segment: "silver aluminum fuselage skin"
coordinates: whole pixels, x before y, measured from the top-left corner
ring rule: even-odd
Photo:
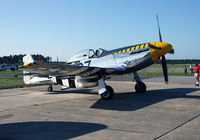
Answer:
[[[132,54],[128,52],[109,56],[97,58],[92,58],[87,60],[81,61],[80,62],[83,66],[87,66],[99,68],[105,69],[104,73],[103,71],[104,76],[113,75],[125,74],[128,73],[135,72],[149,66],[153,64],[152,58],[149,50],[141,52]],[[89,66],[87,62],[90,61]]]

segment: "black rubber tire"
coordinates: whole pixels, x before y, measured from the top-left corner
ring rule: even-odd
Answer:
[[[113,98],[114,96],[114,91],[112,87],[108,86],[106,86],[107,91],[101,94],[101,98],[104,100],[109,100]]]
[[[136,84],[135,87],[136,92],[142,94],[146,92],[146,85],[142,82],[140,82]]]
[[[9,69],[12,71],[15,71],[15,69],[13,68]]]
[[[50,92],[54,91],[53,90],[53,87],[51,86],[46,89]]]

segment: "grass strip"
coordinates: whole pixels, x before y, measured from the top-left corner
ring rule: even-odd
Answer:
[[[26,86],[23,81],[23,78],[21,77],[0,77],[0,89],[16,88],[26,87],[24,86]]]
[[[6,71],[0,71],[0,74],[23,74],[23,71],[19,70],[12,71],[8,70],[4,70]]]

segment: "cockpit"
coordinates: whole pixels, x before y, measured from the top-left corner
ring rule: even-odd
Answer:
[[[107,50],[100,48],[97,50],[96,51],[96,55],[97,57],[102,56],[100,55],[104,53],[107,52]]]
[[[83,60],[89,59],[92,58],[96,58],[100,56],[102,54],[106,52],[107,52],[107,51],[101,48],[100,48],[96,50],[91,49],[87,49],[80,52],[75,55],[71,58],[69,60],[67,63],[77,62]]]

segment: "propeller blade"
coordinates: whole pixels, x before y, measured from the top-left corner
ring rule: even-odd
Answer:
[[[168,83],[168,73],[166,60],[164,54],[162,57],[162,65],[164,77],[164,79],[167,85]]]
[[[159,35],[160,42],[162,42],[162,38],[160,28],[159,22],[158,15],[157,16],[156,14],[158,27]]]

